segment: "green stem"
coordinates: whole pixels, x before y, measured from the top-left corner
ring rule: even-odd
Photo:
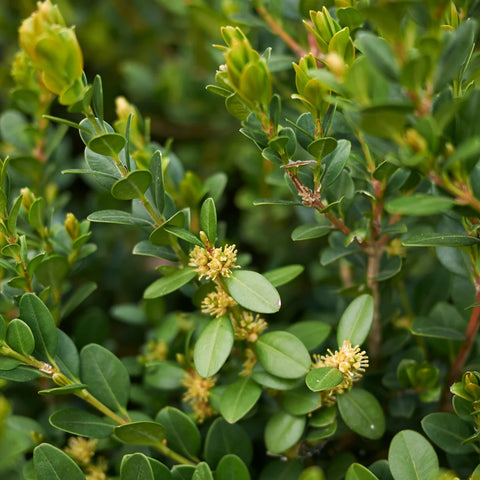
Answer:
[[[122,425],[123,424],[129,423],[129,420],[123,418],[119,416],[102,403],[85,389],[78,392],[74,394],[91,405],[99,411],[113,420],[117,423]]]
[[[179,463],[185,465],[196,466],[196,463],[195,463],[191,461],[179,454],[173,451],[166,445],[162,443],[160,443],[154,446],[159,451],[164,455]]]

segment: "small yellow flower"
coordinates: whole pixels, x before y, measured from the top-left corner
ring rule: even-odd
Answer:
[[[238,322],[234,322],[234,328],[235,338],[238,340],[244,340],[252,343],[256,342],[258,338],[268,327],[267,322],[257,314],[254,314],[250,312],[244,311],[242,315],[242,319]]]
[[[96,444],[97,446],[97,440],[93,439],[89,439],[81,437],[70,437],[68,441],[68,446],[64,449],[67,454],[75,460],[78,464],[82,466],[86,466],[90,464],[92,458],[95,454]]]
[[[338,369],[344,376],[343,381],[337,386],[331,389],[321,392],[322,403],[328,406],[333,405],[336,401],[337,395],[341,395],[352,388],[354,382],[360,379],[368,366],[369,361],[365,351],[361,351],[359,346],[352,347],[350,341],[344,341],[342,347],[334,353],[328,348],[328,355],[314,355],[313,368],[328,367],[333,367]]]
[[[238,268],[235,264],[237,256],[236,246],[233,244],[215,248],[207,248],[196,246],[194,248],[190,254],[190,259],[189,266],[195,267],[200,279],[204,277],[207,279],[215,280],[218,276],[227,277],[231,276],[231,268]]]
[[[144,364],[151,361],[160,360],[166,360],[168,351],[168,346],[164,340],[150,340],[145,347],[145,353],[137,358],[140,362]]]
[[[220,317],[226,314],[228,309],[236,305],[235,300],[229,295],[219,286],[217,286],[214,292],[209,293],[202,301],[201,310],[202,312],[216,317]]]
[[[187,389],[183,396],[183,400],[189,403],[193,410],[194,416],[198,423],[202,423],[206,418],[215,414],[215,412],[209,403],[210,390],[215,386],[216,381],[216,377],[206,378],[202,378],[195,370],[189,370],[186,375],[182,383]]]
[[[89,465],[86,469],[86,473],[85,480],[106,480],[107,478],[106,472],[108,468],[108,461],[104,458],[100,457],[97,461],[97,463],[93,465]]]
[[[253,349],[249,348],[248,347],[245,351],[245,360],[242,365],[242,371],[238,374],[243,377],[247,377],[251,375],[252,373],[253,368],[257,362],[258,359],[256,354]]]

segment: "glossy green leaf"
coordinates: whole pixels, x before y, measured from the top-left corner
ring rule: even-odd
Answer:
[[[292,231],[291,237],[293,241],[299,241],[308,240],[325,236],[329,234],[332,230],[332,227],[329,225],[305,224],[297,227]]]
[[[12,319],[7,327],[5,340],[10,347],[17,352],[24,355],[30,355],[33,351],[35,347],[35,340],[32,331],[26,323],[19,319]]]
[[[216,240],[217,234],[217,216],[215,204],[214,200],[210,197],[203,202],[200,213],[200,223],[202,231],[204,231],[211,244],[214,245]]]
[[[88,220],[93,222],[106,223],[137,226],[148,227],[152,227],[152,223],[144,218],[138,217],[127,212],[119,210],[101,210],[92,213],[88,216]]]
[[[213,475],[210,468],[206,462],[202,462],[197,465],[197,466],[195,471],[192,477],[192,480],[213,480]]]
[[[333,424],[336,420],[337,414],[337,410],[335,405],[330,407],[323,407],[312,415],[309,420],[309,426],[316,427],[324,427]]]
[[[155,361],[149,363],[146,365],[145,380],[146,384],[152,387],[164,390],[174,390],[179,388],[182,386],[182,382],[186,374],[186,372],[181,366],[174,362],[166,361]]]
[[[141,453],[134,453],[123,457],[120,469],[120,480],[156,480],[154,476],[152,467],[146,456]]]
[[[212,424],[209,429],[205,441],[205,459],[212,468],[216,468],[221,459],[226,455],[231,454],[237,455],[248,466],[251,461],[253,452],[252,448],[252,444],[249,436],[242,427],[237,424],[229,424],[222,418],[217,418]]]
[[[161,424],[151,421],[138,421],[117,426],[114,430],[116,437],[125,443],[141,445],[147,445],[154,446],[162,443],[166,437],[166,430]]]
[[[61,430],[69,433],[75,435],[97,438],[104,438],[110,436],[113,432],[115,426],[112,422],[87,411],[81,410],[74,408],[66,408],[57,410],[48,418],[51,425]]]
[[[101,77],[99,75],[95,75],[92,87],[92,96],[91,105],[93,109],[95,116],[99,119],[102,124],[104,119],[103,98],[103,89]]]
[[[260,313],[276,313],[280,308],[281,302],[280,297],[277,291],[264,276],[256,272],[245,270],[235,270],[230,277],[225,278],[225,283],[229,293],[235,301],[245,308]]]
[[[324,188],[334,183],[343,171],[348,161],[351,149],[351,145],[349,141],[342,139],[339,140],[335,150],[323,159],[327,167],[325,174],[322,181]]]
[[[385,431],[385,419],[383,410],[378,401],[371,393],[363,389],[355,388],[348,392],[338,396],[337,401],[339,411],[342,418],[346,425],[355,432],[364,437],[371,439],[377,439],[381,438]]]
[[[275,454],[279,454],[289,449],[299,441],[303,434],[306,423],[306,418],[303,416],[294,416],[282,411],[281,410],[268,419],[264,434],[265,444],[269,452]]]
[[[438,474],[439,466],[438,458],[431,444],[420,434],[411,430],[403,430],[395,435],[391,442],[388,454],[388,461],[392,475],[395,480],[421,480],[433,478]]]
[[[16,382],[25,382],[33,380],[39,378],[41,375],[39,371],[35,369],[26,366],[20,365],[14,368],[6,370],[0,370],[0,378]]]
[[[60,387],[56,387],[48,389],[40,390],[39,389],[38,394],[45,395],[66,395],[75,393],[87,388],[89,385],[77,383],[79,384],[73,384]]]
[[[173,467],[171,471],[172,475],[172,480],[192,480],[193,475],[195,471],[195,466],[185,465],[177,465]]]
[[[321,367],[319,368],[315,368],[310,371],[305,378],[305,382],[309,389],[313,391],[313,392],[317,392],[325,390],[330,389],[338,385],[343,381],[344,377],[342,373],[338,369],[334,367]]]
[[[327,338],[331,330],[331,326],[320,321],[312,320],[308,320],[306,321],[299,321],[288,327],[286,331],[293,334],[302,341],[306,348],[310,351],[322,344]]]
[[[42,229],[44,227],[45,205],[45,201],[43,197],[39,197],[34,200],[29,209],[28,214],[28,221],[30,225],[34,228],[38,230]]]
[[[391,80],[396,80],[399,74],[399,68],[396,59],[387,42],[382,38],[370,32],[362,31],[357,37],[355,41],[355,45],[372,63],[379,72],[387,78]]]
[[[173,250],[166,246],[161,246],[153,245],[147,240],[143,240],[136,244],[133,250],[133,254],[138,255],[148,256],[160,258],[171,261],[176,261],[177,257]]]
[[[328,137],[324,138],[320,138],[310,143],[307,148],[308,151],[314,158],[321,159],[330,153],[334,151],[337,146],[337,140],[332,137]]]
[[[290,333],[283,331],[276,331],[261,335],[255,345],[257,354],[260,362],[267,372],[278,377],[283,378],[292,379],[302,377],[309,371],[311,362],[309,353],[303,344],[297,337]]]
[[[252,372],[252,378],[259,384],[267,388],[280,391],[289,390],[298,386],[302,384],[303,380],[299,378],[293,379],[289,379],[283,378],[273,375],[269,373],[264,369],[260,363],[257,363],[254,368]]]
[[[126,141],[125,137],[123,135],[116,133],[106,133],[101,135],[94,137],[89,141],[87,145],[90,150],[98,154],[107,156],[114,157],[119,154],[124,147],[125,147]],[[106,158],[105,161],[109,161]]]
[[[157,415],[155,420],[165,428],[167,443],[171,449],[183,455],[191,457],[197,456],[201,446],[201,438],[200,433],[196,425],[190,417],[181,411],[173,407],[164,407]]]
[[[215,480],[251,480],[250,474],[244,462],[237,456],[233,454],[228,454],[223,457],[218,464],[215,473]]]
[[[189,282],[198,275],[193,267],[185,267],[172,274],[156,280],[144,291],[144,299],[152,299],[164,296],[180,288]]]
[[[465,340],[465,334],[452,326],[443,324],[443,322],[439,322],[434,318],[419,316],[420,317],[415,317],[410,329],[413,334],[419,336],[452,340],[456,340],[460,341]]]
[[[166,232],[175,236],[187,242],[200,247],[204,247],[203,243],[202,243],[197,236],[188,230],[183,228],[168,225],[164,227]]]
[[[152,174],[147,170],[135,170],[130,172],[124,177],[116,181],[111,189],[111,193],[114,198],[121,200],[131,200],[142,197],[152,182]]]
[[[349,341],[353,346],[360,345],[364,342],[368,335],[372,326],[374,311],[373,299],[371,295],[367,294],[363,294],[352,301],[345,310],[339,322],[337,334],[337,343],[340,348],[344,341]]]
[[[216,374],[224,364],[231,352],[234,341],[234,334],[232,324],[229,318],[225,316],[210,321],[201,333],[194,347],[194,361],[197,372],[203,377],[210,377]]]
[[[292,415],[304,415],[309,414],[321,406],[321,397],[318,393],[310,391],[304,384],[294,389],[283,392],[281,399],[281,404],[284,411]]]
[[[298,480],[326,480],[326,478],[324,473],[322,469],[318,466],[311,466],[306,468],[298,478]]]
[[[372,472],[362,465],[357,463],[353,463],[349,468],[345,477],[345,480],[378,480],[378,477],[372,473]]]
[[[170,238],[170,234],[164,229],[169,226],[178,227],[183,228],[185,223],[185,213],[182,209],[174,214],[164,222],[151,233],[149,238],[150,242],[154,245],[170,245],[171,241]]]
[[[446,197],[423,194],[414,194],[403,197],[399,197],[389,201],[385,205],[385,209],[391,214],[410,215],[421,216],[438,214],[450,210],[454,204],[454,200],[450,198]]]
[[[439,412],[429,414],[422,419],[421,423],[424,431],[431,440],[443,450],[450,454],[457,455],[467,454],[473,452],[473,445],[461,443],[472,435],[472,429],[462,420],[455,415],[450,413]]]
[[[165,207],[165,189],[163,171],[163,161],[161,152],[157,149],[152,156],[150,162],[149,167],[152,177],[152,187],[151,189],[155,204],[159,212],[162,213]]]
[[[35,271],[37,277],[40,283],[46,287],[51,286],[56,289],[60,288],[70,269],[70,265],[67,258],[61,255],[48,255],[40,262]]]
[[[89,386],[89,392],[107,406],[115,411],[117,411],[125,408],[129,397],[130,381],[128,373],[121,360],[108,350],[101,346],[96,344],[90,344],[82,348],[80,355],[80,379]]]
[[[417,246],[422,247],[429,246],[438,247],[436,246],[445,247],[458,247],[471,246],[475,244],[480,243],[480,239],[467,235],[444,233],[428,233],[424,234],[414,235],[409,237],[402,241],[402,244],[406,246]]]
[[[55,322],[51,313],[42,301],[34,293],[28,293],[23,295],[20,301],[20,317],[30,328],[33,334],[35,341],[35,351],[41,358],[50,359],[54,357],[57,348],[58,338]]]
[[[38,480],[62,480],[66,479],[73,480],[85,480],[85,476],[80,468],[66,453],[50,444],[42,443],[35,448],[33,452],[33,459],[36,476]]]
[[[260,386],[248,377],[245,377],[238,380],[234,383],[228,386],[221,396],[220,403],[220,412],[225,419],[230,423],[235,423],[248,413],[256,403],[260,397],[262,390]]]
[[[262,275],[270,282],[273,287],[278,287],[287,283],[291,281],[301,274],[304,269],[304,265],[287,265],[287,266],[276,268],[278,269],[270,270]]]

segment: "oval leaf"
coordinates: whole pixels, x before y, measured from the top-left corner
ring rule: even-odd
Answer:
[[[264,273],[264,277],[275,287],[283,285],[289,282],[295,278],[302,273],[304,269],[304,265],[288,265]]]
[[[396,198],[386,203],[385,208],[390,214],[411,215],[423,216],[424,215],[430,215],[442,213],[452,208],[454,204],[454,200],[447,197],[427,195],[428,194],[416,194],[408,196]]]
[[[115,434],[122,442],[132,444],[156,446],[154,445],[162,444],[166,436],[166,430],[161,424],[150,421],[139,421],[129,423],[115,427],[114,432]]]
[[[202,231],[204,231],[211,244],[214,245],[216,240],[217,234],[217,216],[216,212],[215,203],[213,199],[210,197],[203,202],[200,213],[200,223]]]
[[[104,438],[110,436],[113,432],[115,425],[111,422],[89,412],[73,408],[65,408],[54,412],[49,418],[49,421],[51,425],[63,431],[76,435],[97,438]]]
[[[354,389],[342,395],[339,395],[337,401],[340,414],[346,425],[361,436],[371,439],[377,439],[381,438],[385,430],[385,419],[383,411],[378,401],[372,394],[365,390],[361,389]]]
[[[120,480],[153,480],[155,479],[152,466],[146,456],[141,453],[134,453],[123,457],[120,469]]]
[[[152,223],[145,219],[120,210],[102,210],[91,213],[88,217],[88,220],[93,222],[106,223],[119,224],[126,225],[145,226],[152,227]]]
[[[129,375],[124,364],[113,353],[97,344],[89,344],[82,349],[80,353],[80,379],[89,386],[89,391],[99,400],[107,406],[115,411],[121,410],[125,408],[129,397],[130,383]]]
[[[297,227],[292,231],[291,237],[293,241],[299,241],[308,240],[321,237],[327,235],[332,231],[332,227],[329,225],[305,224]]]
[[[388,460],[392,476],[397,480],[422,480],[430,478],[435,478],[438,473],[439,467],[438,458],[431,444],[420,434],[411,430],[403,430],[394,436],[390,445],[388,456]]]
[[[229,356],[233,346],[234,340],[234,331],[230,319],[226,316],[210,321],[201,333],[194,347],[194,361],[197,372],[204,378],[213,376],[219,371]]]
[[[334,367],[322,367],[318,368],[315,368],[310,371],[305,378],[305,382],[309,389],[315,392],[321,391],[325,390],[330,389],[338,385],[343,381],[344,377],[342,373],[338,369]]]
[[[215,480],[250,480],[251,478],[248,469],[242,460],[237,456],[233,454],[228,454],[223,457],[218,464],[215,473]]]
[[[116,133],[109,133],[101,135],[92,138],[88,143],[88,148],[97,154],[110,156],[112,157],[118,155],[124,147],[126,143],[126,139],[123,135]]]
[[[467,235],[441,233],[430,233],[424,234],[414,235],[402,241],[402,244],[406,246],[431,246],[438,247],[436,246],[449,247],[457,247],[470,246],[480,242],[480,239]]]
[[[230,385],[227,388],[223,393],[220,400],[220,412],[225,419],[230,423],[234,423],[240,419],[250,411],[258,400],[262,392],[262,388],[248,377],[241,379]]]
[[[134,170],[129,173],[123,178],[116,181],[111,189],[111,193],[114,198],[121,200],[130,200],[142,197],[152,182],[152,174],[147,170]]]
[[[185,267],[170,275],[161,278],[152,283],[144,292],[144,299],[152,299],[164,296],[180,288],[197,276],[196,270],[192,267]]]
[[[276,313],[280,308],[281,302],[280,297],[277,291],[265,277],[255,272],[246,270],[239,270],[232,272],[232,276],[225,279],[226,286],[229,293],[235,301],[245,308],[260,313]]]
[[[337,337],[338,346],[341,347],[344,341],[349,341],[353,346],[362,344],[367,337],[373,321],[374,309],[373,297],[367,293],[358,297],[350,303],[344,312],[341,318],[338,326]]]
[[[85,476],[79,466],[63,451],[49,444],[43,443],[35,448],[33,454],[33,461],[37,480],[67,479],[72,480],[85,480]]]
[[[278,331],[265,334],[259,337],[256,343],[256,351],[260,362],[267,372],[282,378],[299,378],[306,374],[310,368],[311,362],[309,353],[303,344],[297,337],[290,333],[282,331]]]
[[[303,416],[294,416],[282,411],[280,411],[271,417],[266,424],[264,436],[265,436],[265,443],[268,451],[274,454],[279,454],[290,448],[299,441],[303,434],[306,422],[306,418]]]
[[[15,351],[24,355],[30,355],[33,351],[35,347],[35,342],[33,334],[31,330],[26,323],[19,319],[14,319],[8,324],[5,341]]]
[[[362,465],[357,463],[353,463],[349,468],[346,473],[345,480],[378,480],[378,477],[372,473],[372,472]]]

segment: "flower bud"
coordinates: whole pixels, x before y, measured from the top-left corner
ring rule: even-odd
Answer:
[[[83,60],[81,51],[73,28],[66,27],[65,22],[57,6],[51,4],[50,0],[37,4],[37,11],[23,21],[19,29],[19,39],[21,48],[28,56],[36,69],[41,73],[43,82],[46,89],[59,96],[60,103],[67,105],[74,103],[80,99],[84,88],[82,82]]]
[[[31,206],[35,200],[35,196],[28,187],[27,187],[20,189],[20,193],[22,196],[22,207],[24,208],[26,212],[29,212]]]
[[[80,229],[79,223],[75,216],[71,213],[67,213],[64,226],[69,236],[72,240],[74,240],[78,237]]]

